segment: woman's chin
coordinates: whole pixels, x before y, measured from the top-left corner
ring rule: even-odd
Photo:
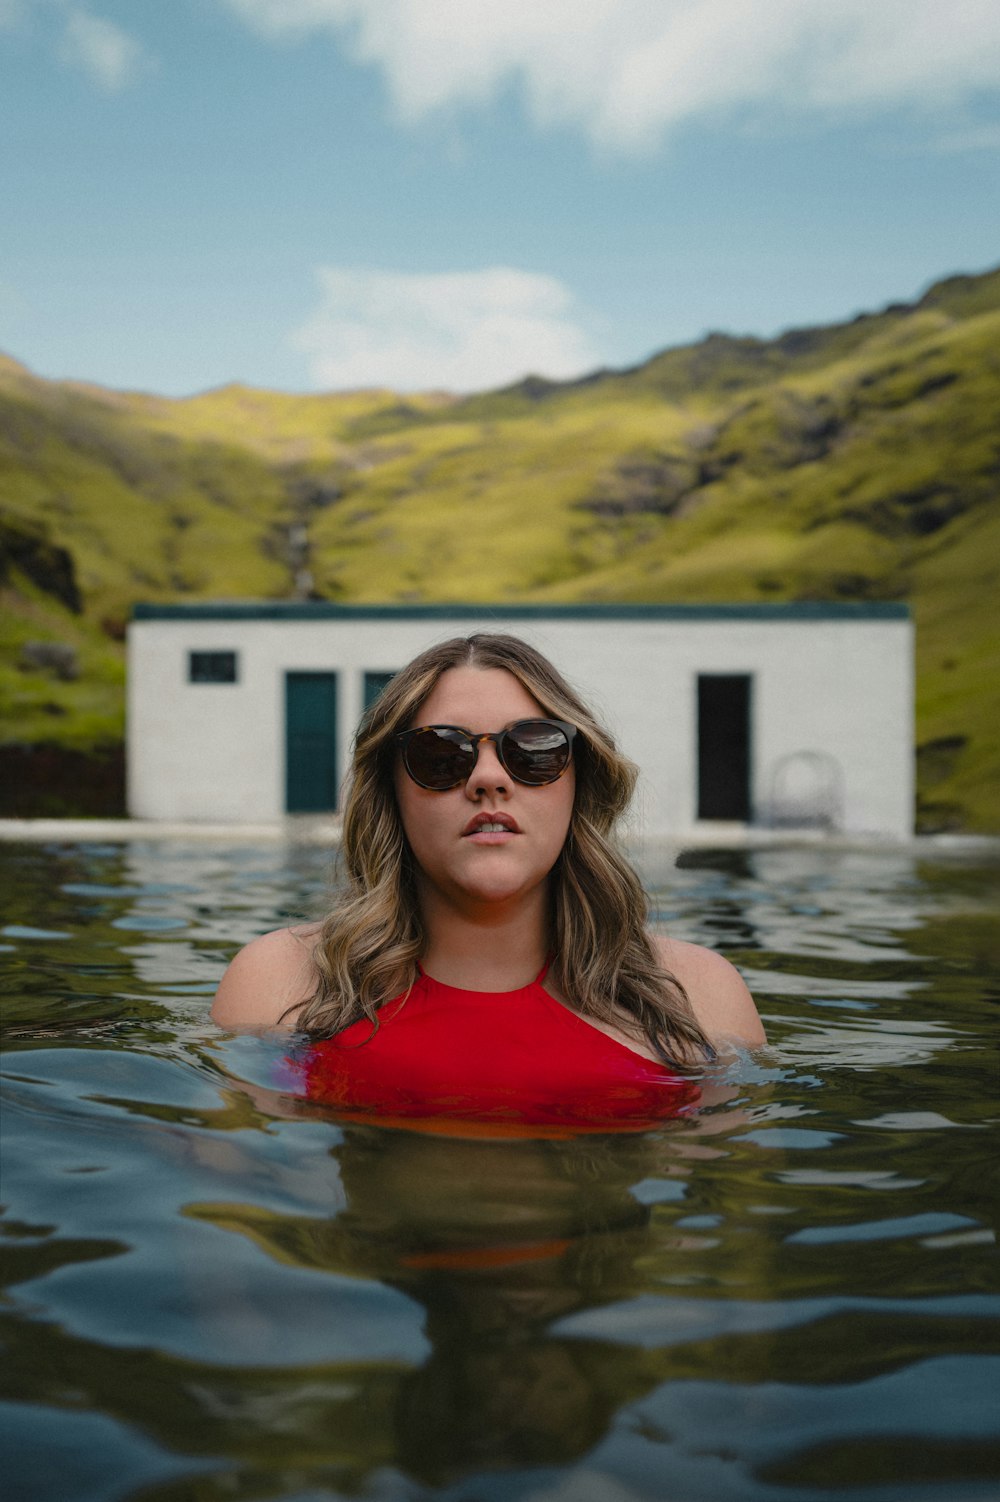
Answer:
[[[438,888],[446,896],[462,905],[474,904],[507,906],[530,898],[547,879],[547,875],[526,871],[521,863],[495,859],[476,863],[472,869],[467,868],[453,876],[451,881]]]

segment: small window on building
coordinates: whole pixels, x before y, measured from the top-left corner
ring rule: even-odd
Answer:
[[[394,671],[387,672],[381,671],[366,671],[364,675],[363,692],[363,708],[367,711],[376,701],[386,687],[396,675]]]
[[[233,651],[192,651],[189,655],[188,681],[192,683],[232,684],[237,682],[237,653]]]

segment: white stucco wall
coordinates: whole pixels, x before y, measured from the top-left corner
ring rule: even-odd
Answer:
[[[697,676],[708,672],[752,675],[752,794],[755,811],[766,811],[777,761],[793,752],[818,752],[836,761],[843,780],[843,832],[906,839],[913,829],[913,645],[910,619],[851,614],[813,619],[796,614],[658,616],[655,607],[630,619],[610,608],[606,615],[557,613],[542,618],[457,611],[446,619],[397,612],[385,618],[225,619],[220,616],[137,619],[129,629],[128,764],[130,814],[143,818],[254,822],[281,818],[284,812],[285,674],[293,670],[338,672],[338,777],[349,765],[351,737],[362,710],[363,672],[394,671],[432,642],[478,630],[509,630],[540,647],[593,705],[643,772],[635,829],[649,834],[690,832],[697,824]],[[239,682],[233,686],[188,683],[188,653],[201,650],[239,653]]]

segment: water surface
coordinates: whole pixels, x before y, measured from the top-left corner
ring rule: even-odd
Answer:
[[[999,867],[994,861],[886,851],[693,852],[644,862],[658,920],[674,934],[725,950],[757,995],[772,1045],[717,1072],[701,1111],[648,1133],[541,1140],[472,1140],[348,1123],[282,1094],[280,1041],[220,1035],[206,1020],[213,986],[236,945],[269,928],[319,910],[329,875],[327,855],[313,848],[164,844],[11,846],[0,852],[0,953],[6,1038],[2,1101],[3,1455],[16,1502],[255,1499],[494,1502],[797,1502],[881,1499],[994,1500],[1000,1490],[998,1290],[995,1218]]]

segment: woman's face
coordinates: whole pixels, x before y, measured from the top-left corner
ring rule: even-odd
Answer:
[[[516,782],[500,764],[494,742],[481,742],[477,761],[467,781],[441,793],[425,789],[413,782],[397,757],[395,790],[404,830],[419,869],[419,882],[446,900],[466,908],[483,903],[512,903],[543,888],[564,844],[571,819],[575,790],[573,763],[557,781],[537,788]],[[526,718],[546,717],[543,708],[507,670],[457,667],[445,671],[413,717],[411,725],[448,724],[479,734],[498,731]],[[500,831],[481,830],[477,825],[486,814],[498,814],[505,827]]]

